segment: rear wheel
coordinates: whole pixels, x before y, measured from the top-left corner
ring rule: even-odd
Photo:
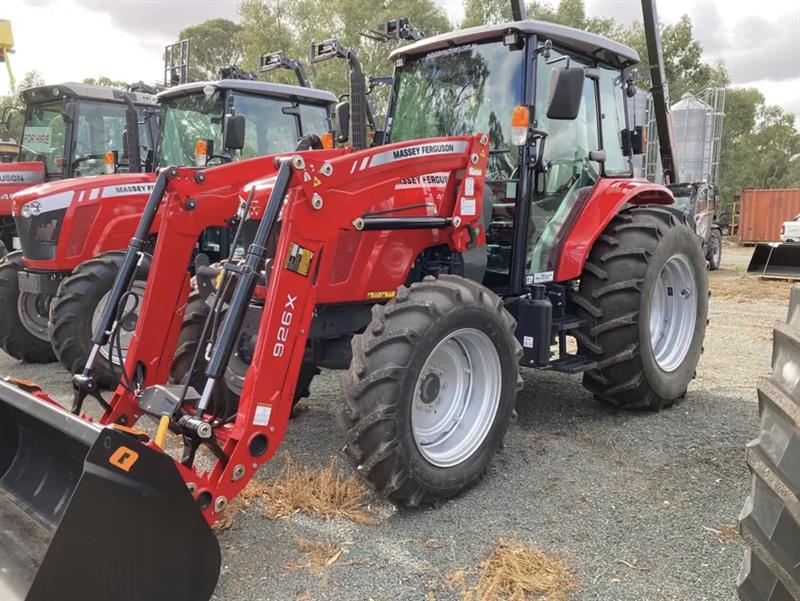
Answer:
[[[72,373],[79,373],[85,365],[92,347],[92,338],[108,300],[109,295],[126,253],[119,251],[113,251],[98,256],[79,265],[70,276],[62,280],[50,309],[49,332],[56,354],[63,365]],[[120,324],[119,342],[123,362],[135,331],[149,267],[149,258],[137,269],[131,291],[134,296],[128,297]],[[95,373],[99,384],[104,387],[115,387],[118,382],[118,375],[122,368],[115,341],[113,353],[109,344],[101,349],[95,368]],[[113,361],[113,369],[108,361]]]
[[[800,287],[795,286],[791,294],[788,323],[778,323],[774,329],[773,350],[773,373],[771,377],[760,382],[758,387],[760,426],[758,437],[747,446],[746,457],[752,476],[751,489],[739,519],[739,528],[743,539],[747,546],[739,578],[739,596],[746,601],[769,601],[800,599],[800,465],[800,390],[797,385],[797,375],[800,370]]]
[[[644,206],[625,209],[614,218],[591,250],[574,300],[586,324],[575,333],[580,351],[597,361],[597,368],[584,373],[584,386],[602,400],[618,408],[658,410],[671,404],[684,395],[698,363],[705,331],[708,305],[708,279],[705,259],[698,237],[677,213],[659,206]]]
[[[171,378],[174,383],[184,384],[200,339],[204,324],[210,312],[210,306],[197,290],[192,290],[188,301],[172,367]],[[223,382],[218,383],[211,398],[210,409],[212,414],[222,419],[226,419],[236,413],[244,379],[252,357],[251,340],[241,340],[229,363]],[[321,371],[314,364],[304,363],[301,368],[293,401],[293,407],[301,400],[310,396],[310,386],[313,379]],[[189,383],[200,393],[205,383],[204,371],[207,363],[202,353]]]
[[[23,292],[19,291],[18,273],[24,269],[22,262],[22,251],[15,251],[0,259],[0,347],[9,355],[20,360],[33,363],[48,363],[56,360],[47,331],[47,317],[52,296]]]
[[[432,503],[453,497],[476,483],[485,472],[504,437],[514,405],[518,383],[521,348],[514,336],[515,322],[496,295],[476,282],[455,276],[442,276],[399,289],[396,299],[373,308],[373,318],[365,332],[352,338],[353,357],[350,368],[344,377],[345,401],[339,417],[346,434],[346,454],[367,484],[396,504],[411,506]]]
[[[709,237],[707,255],[706,257],[709,265],[709,269],[712,271],[719,269],[721,263],[722,243],[721,235],[720,231],[716,229],[712,229]]]

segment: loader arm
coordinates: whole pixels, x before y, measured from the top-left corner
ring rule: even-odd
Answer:
[[[199,179],[193,169],[177,169],[170,180],[161,210],[163,215],[150,272],[158,277],[147,286],[134,338],[129,348],[125,370],[132,376],[141,365],[142,389],[167,382],[188,290],[186,266],[199,233],[209,226],[223,224],[238,209],[244,189],[251,181],[257,190],[250,214],[255,220],[280,211],[279,232],[266,288],[253,361],[247,373],[237,415],[231,422],[214,424],[214,437],[225,455],[209,473],[176,463],[183,477],[193,488],[207,522],[214,523],[221,508],[247,484],[256,466],[272,458],[285,433],[295,387],[314,310],[320,303],[373,303],[371,292],[394,291],[404,283],[415,255],[432,246],[445,244],[458,251],[486,240],[479,224],[488,149],[486,136],[478,135],[405,142],[361,151],[310,151],[282,157],[260,158],[206,170]],[[136,395],[120,385],[100,423],[134,424],[143,413]],[[424,187],[398,192],[398,182],[421,177],[433,171],[449,174],[442,198],[436,203],[427,202]],[[275,189],[276,165],[292,160],[291,176],[285,190]],[[354,264],[345,278],[340,275],[342,258],[352,264],[353,256],[369,258],[373,264]],[[348,254],[357,236],[355,255]],[[249,252],[266,252],[266,248],[250,248]]]

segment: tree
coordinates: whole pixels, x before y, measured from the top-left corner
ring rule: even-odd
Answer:
[[[220,69],[237,63],[242,54],[242,48],[238,36],[242,26],[227,19],[217,18],[186,28],[179,33],[178,40],[189,40],[190,47],[189,56],[189,76],[191,80],[213,80],[218,78]]]
[[[4,115],[7,107],[14,107],[23,108],[23,104],[20,93],[23,89],[44,85],[44,80],[40,72],[34,70],[26,73],[18,83],[16,93],[0,96],[0,116]],[[23,117],[20,112],[11,113],[10,126],[7,130],[4,123],[0,125],[0,139],[7,139],[20,140],[22,135]]]
[[[366,76],[388,75],[392,69],[387,56],[392,49],[407,42],[379,42],[362,37],[360,32],[377,28],[381,22],[398,17],[408,17],[413,25],[428,35],[434,35],[450,29],[451,25],[444,12],[431,0],[386,0],[377,6],[374,0],[342,0],[321,3],[317,0],[244,0],[240,6],[242,29],[237,37],[244,51],[244,68],[257,69],[260,54],[280,50],[290,57],[307,63],[311,44],[336,37],[343,46],[356,50]],[[327,61],[313,66],[309,69],[314,86],[341,94],[348,92],[348,70],[343,61]],[[296,84],[296,79],[290,73],[271,73],[268,80]]]
[[[97,78],[85,78],[82,83],[89,85],[95,85],[114,88],[122,90],[126,90],[130,87],[129,83],[119,80],[113,80],[105,76],[100,76]]]

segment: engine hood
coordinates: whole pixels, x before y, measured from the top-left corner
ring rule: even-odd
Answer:
[[[42,211],[54,210],[68,206],[74,200],[78,202],[91,202],[138,194],[147,194],[151,191],[156,178],[156,173],[137,173],[135,174],[120,174],[84,177],[55,181],[29,187],[15,193],[11,197],[13,214],[18,214],[26,203],[36,200],[40,203]]]

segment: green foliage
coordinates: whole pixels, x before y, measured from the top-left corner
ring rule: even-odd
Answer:
[[[726,124],[723,136],[723,151],[720,180],[722,196],[726,210],[735,195],[745,187],[768,188],[800,187],[800,135],[795,126],[794,116],[786,113],[779,107],[767,105],[763,96],[757,89],[729,89],[726,100]]]
[[[218,78],[220,69],[236,63],[241,56],[242,50],[238,37],[242,27],[238,24],[224,18],[217,18],[186,28],[179,33],[178,40],[190,40],[189,78],[193,80],[213,80]]]
[[[105,76],[100,76],[97,78],[85,78],[82,83],[89,85],[95,85],[114,88],[116,89],[125,90],[131,87],[129,83],[119,80],[113,80]]]
[[[372,0],[343,0],[324,2],[317,0],[243,0],[240,6],[242,28],[238,38],[244,52],[244,67],[253,71],[257,68],[260,55],[267,52],[282,50],[287,57],[294,58],[307,65],[311,44],[336,37],[343,46],[356,50],[366,76],[381,76],[391,74],[392,66],[388,60],[389,51],[405,42],[378,42],[360,36],[360,32],[377,29],[381,22],[398,17],[409,17],[413,25],[429,36],[450,30],[451,26],[444,12],[431,0],[386,0],[378,4]],[[319,63],[308,69],[313,86],[342,94],[348,91],[347,66],[343,60]],[[270,81],[296,83],[294,75],[288,72],[272,72],[264,77]]]
[[[23,104],[19,92],[27,88],[43,85],[45,84],[44,80],[40,72],[34,70],[26,73],[21,80],[17,82],[17,93],[0,96],[0,116],[6,114],[7,107],[14,107],[23,108]],[[23,115],[19,112],[11,113],[10,126],[7,130],[4,123],[0,123],[0,139],[7,139],[20,140],[21,138],[23,123]]]

